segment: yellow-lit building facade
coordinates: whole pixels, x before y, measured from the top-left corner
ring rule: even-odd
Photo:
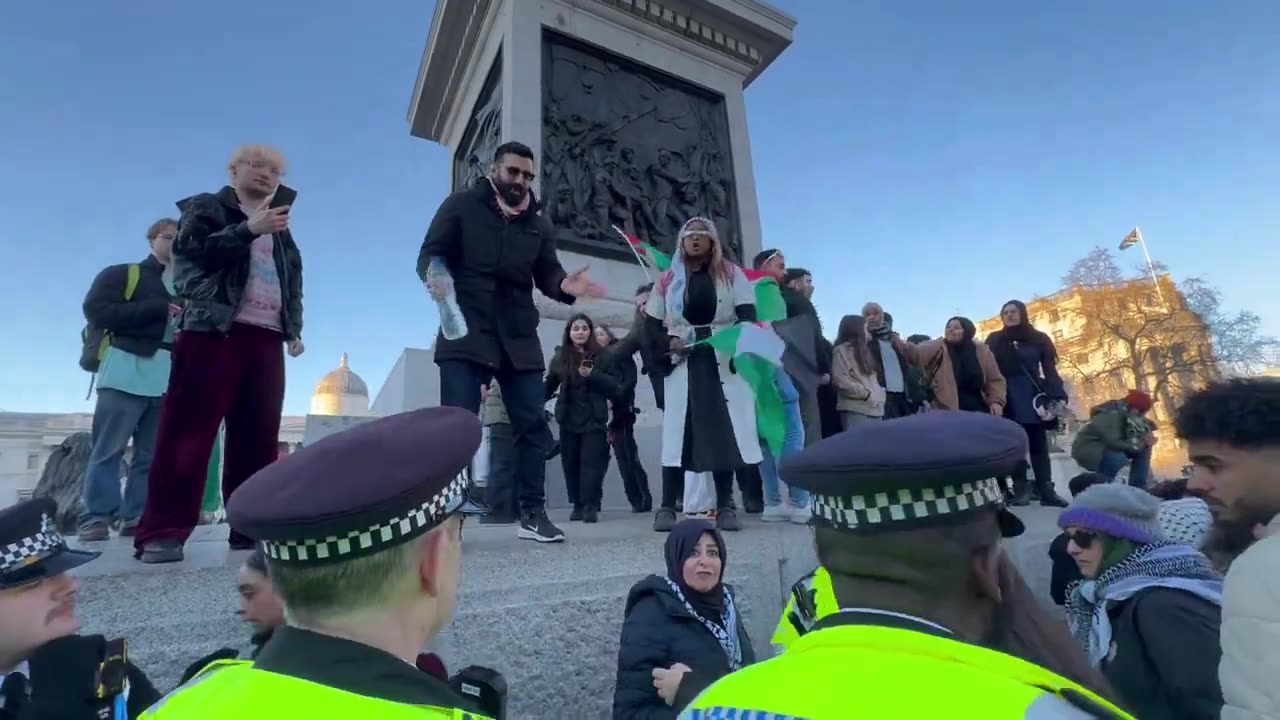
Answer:
[[[1180,400],[1219,375],[1208,330],[1201,318],[1188,308],[1186,299],[1169,276],[1162,274],[1157,280],[1130,281],[1102,286],[1071,286],[1052,295],[1026,302],[1031,323],[1052,338],[1058,354],[1058,369],[1071,399],[1070,406],[1078,420],[1086,420],[1093,405],[1124,396],[1130,389],[1137,388],[1150,392],[1155,403],[1150,416],[1163,429],[1153,454],[1153,464],[1169,472],[1185,463],[1185,454],[1170,430]],[[1004,326],[998,316],[976,323],[980,340]]]

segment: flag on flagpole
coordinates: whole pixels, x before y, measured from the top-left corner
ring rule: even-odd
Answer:
[[[632,235],[623,233],[627,241],[638,256],[645,262],[660,272],[664,272],[671,267],[671,257],[650,244],[644,242]]]
[[[1121,242],[1118,249],[1122,251],[1139,244],[1142,242],[1141,234],[1138,228],[1136,226]]]

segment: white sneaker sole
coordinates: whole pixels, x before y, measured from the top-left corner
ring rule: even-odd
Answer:
[[[551,537],[545,537],[531,530],[522,527],[518,530],[517,539],[523,539],[530,540],[541,543],[557,543],[564,542],[565,536],[561,534]]]

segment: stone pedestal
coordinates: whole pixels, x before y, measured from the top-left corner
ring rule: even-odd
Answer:
[[[647,275],[611,226],[615,225],[670,252],[678,226],[695,214],[714,218],[732,255],[741,262],[761,249],[761,236],[743,91],[791,42],[795,19],[756,0],[438,0],[408,116],[411,134],[440,143],[452,151],[451,184],[456,190],[488,171],[495,147],[511,139],[532,147],[539,172],[534,189],[557,230],[561,262],[570,270],[589,263],[593,276],[608,288],[609,298],[569,309],[538,296],[543,322],[538,331],[548,357],[559,340],[565,320],[577,309],[624,331],[632,321],[631,296]]]

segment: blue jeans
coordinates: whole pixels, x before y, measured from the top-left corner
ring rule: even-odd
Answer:
[[[1151,449],[1149,445],[1136,455],[1132,457],[1121,451],[1109,450],[1105,452],[1097,469],[1098,473],[1110,479],[1114,480],[1119,471],[1124,468],[1126,464],[1131,464],[1128,480],[1129,485],[1145,489],[1148,484],[1150,473]]]
[[[101,387],[98,391],[92,425],[90,454],[83,486],[84,511],[80,519],[81,526],[96,522],[110,523],[115,518],[127,524],[136,523],[141,516],[146,498],[148,477],[151,465],[163,398],[141,396]],[[121,464],[131,438],[133,442],[133,455],[128,471],[122,500],[121,483]]]
[[[783,402],[786,419],[786,428],[783,440],[782,459],[802,450],[805,445],[805,436],[798,392],[789,376],[780,367],[775,373],[775,382]],[[775,460],[770,449],[762,442],[762,459],[760,469],[766,505],[775,506],[781,504],[783,499]],[[788,490],[792,505],[806,506],[810,500],[807,491],[793,487]]]
[[[463,360],[446,360],[438,363],[440,370],[441,405],[463,408],[478,415],[480,404],[480,388],[497,378],[510,421],[515,453],[514,474],[521,515],[545,510],[545,468],[552,438],[545,416],[545,389],[542,372],[538,371],[493,370],[482,365]]]

